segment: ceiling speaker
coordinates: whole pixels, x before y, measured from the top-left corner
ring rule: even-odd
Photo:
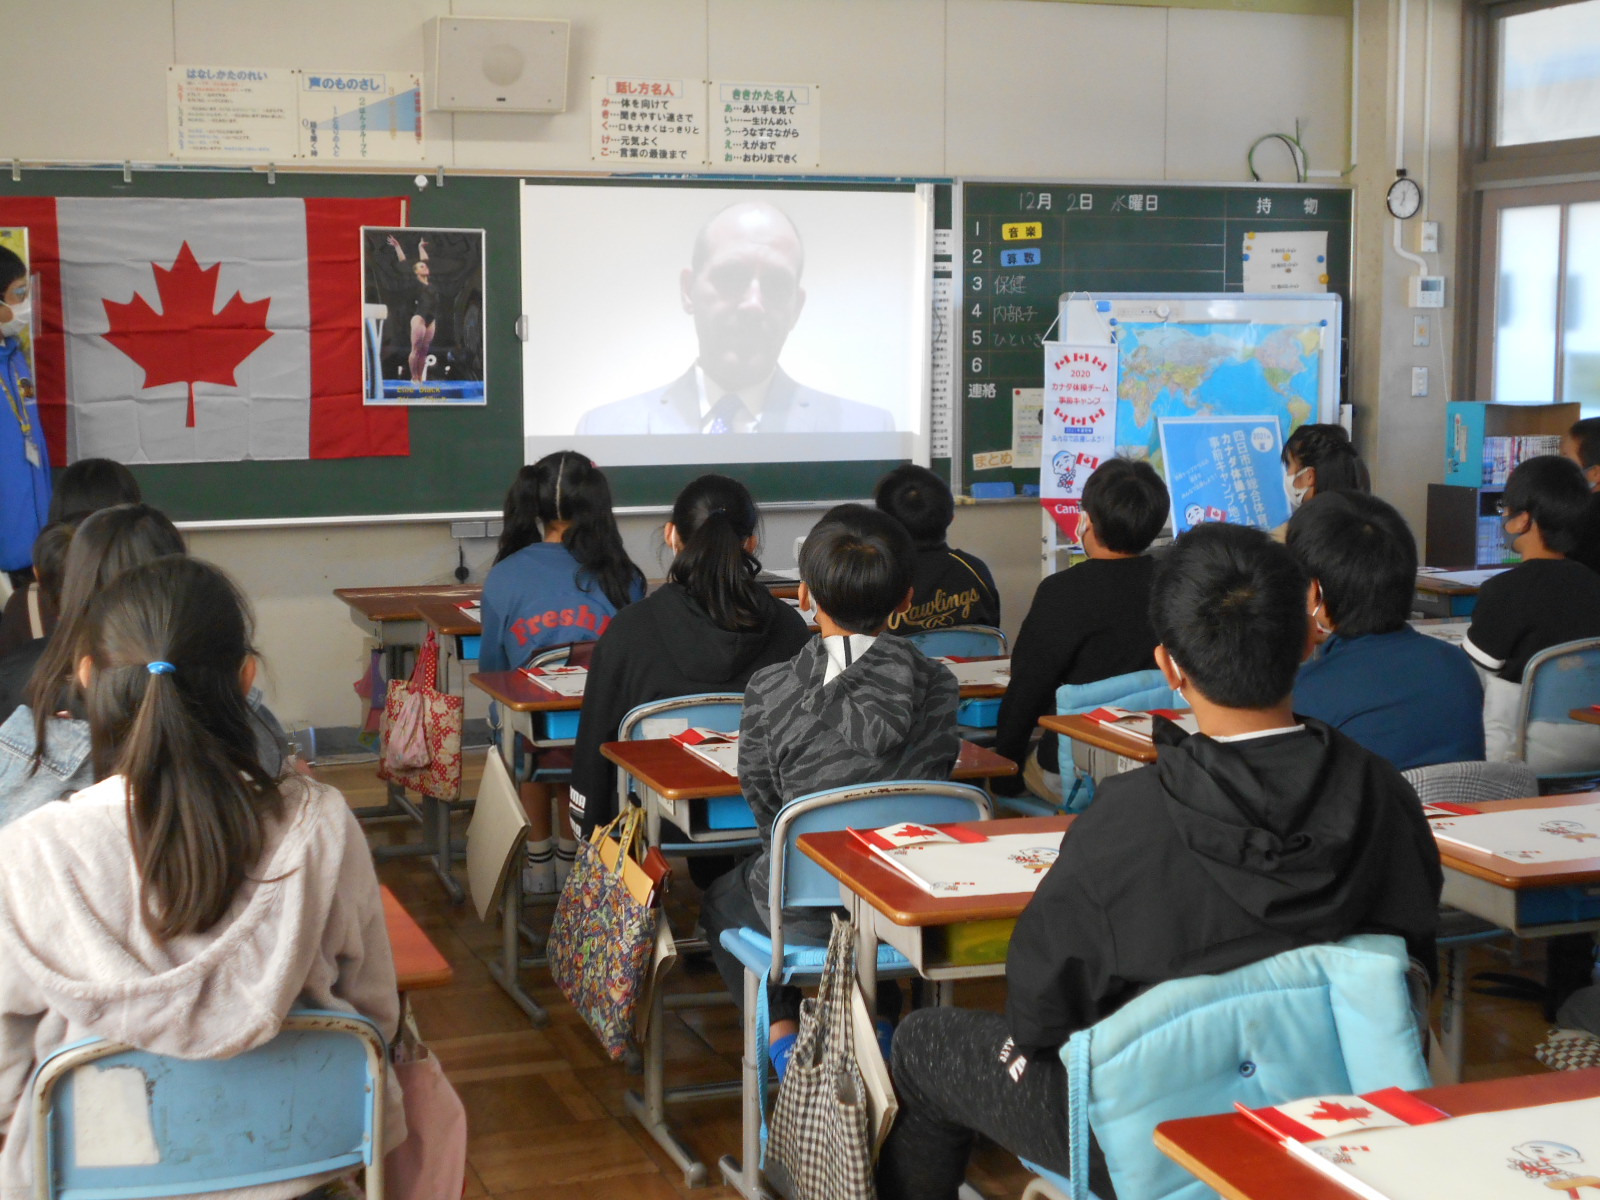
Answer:
[[[451,16],[434,18],[425,25],[425,61],[430,74],[428,92],[432,108],[445,111],[490,111],[532,113],[565,111],[570,21],[564,19],[471,17]]]

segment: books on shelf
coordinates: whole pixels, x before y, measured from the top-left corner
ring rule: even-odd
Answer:
[[[965,686],[979,685],[1008,686],[1010,678],[1010,658],[969,659],[956,657],[939,657],[939,661],[956,676],[958,683]]]
[[[1058,855],[1063,834],[1059,832],[1029,833],[988,836],[970,829],[904,823],[875,831],[850,830],[869,851],[928,894],[940,896],[989,896],[1032,892]]]
[[[588,669],[580,666],[563,666],[523,667],[523,673],[547,690],[567,698],[581,698],[584,694]]]
[[[1600,1189],[1600,1097],[1453,1118],[1397,1088],[1358,1097],[1318,1097],[1273,1109],[1240,1111],[1273,1133],[1288,1152],[1365,1200],[1509,1200],[1579,1194],[1583,1189]],[[1305,1110],[1293,1123],[1303,1125],[1306,1106],[1324,1105],[1336,1115],[1362,1110],[1374,1115],[1369,1121],[1341,1120],[1337,1131],[1315,1128],[1309,1140],[1283,1128],[1282,1112]]]
[[[1158,709],[1145,712],[1135,712],[1112,706],[1106,706],[1081,714],[1087,719],[1145,742],[1153,742],[1154,717],[1159,716],[1171,721],[1190,734],[1198,733],[1198,723],[1192,713],[1173,709]]]
[[[1523,863],[1554,863],[1600,857],[1600,803],[1571,806],[1474,813],[1430,822],[1436,840]]]
[[[739,736],[738,732],[725,733],[701,727],[691,727],[671,736],[672,740],[703,761],[732,776],[738,776],[738,742]]]

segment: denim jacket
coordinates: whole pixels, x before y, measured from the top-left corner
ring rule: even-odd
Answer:
[[[46,721],[44,752],[37,772],[29,775],[35,744],[33,716],[29,707],[22,704],[0,726],[0,828],[46,803],[68,796],[94,783],[88,722],[65,717],[52,717]],[[262,701],[262,693],[253,687],[246,698],[255,722],[257,752],[263,766],[275,776],[283,767],[288,751],[282,726]]]

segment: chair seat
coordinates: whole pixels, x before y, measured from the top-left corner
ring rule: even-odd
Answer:
[[[723,931],[720,942],[748,970],[758,976],[768,975],[772,962],[772,943],[769,935],[748,927]],[[787,985],[802,977],[819,977],[826,958],[827,946],[785,945],[781,980]],[[914,974],[908,959],[892,946],[880,943],[878,949],[878,970],[880,977],[890,974]]]

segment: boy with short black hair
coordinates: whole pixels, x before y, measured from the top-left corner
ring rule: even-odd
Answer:
[[[1289,693],[1307,644],[1306,579],[1289,552],[1256,529],[1204,523],[1183,535],[1158,563],[1151,604],[1160,670],[1191,704],[1201,732],[1190,737],[1165,722],[1157,734],[1159,762],[1103,781],[1095,804],[1077,818],[1010,940],[1006,1015],[947,1008],[920,1010],[903,1020],[894,1040],[893,1075],[902,1108],[879,1160],[879,1195],[885,1200],[955,1200],[976,1131],[1054,1172],[1084,1171],[1095,1188],[1095,1165],[1068,1161],[1065,1069],[1057,1053],[1070,1036],[1166,979],[1229,971],[1287,950],[1369,932],[1400,935],[1412,957],[1432,968],[1441,876],[1438,853],[1415,793],[1394,768],[1320,721],[1294,717]]]
[[[1041,581],[1013,648],[1011,676],[997,720],[996,751],[1024,766],[1024,776],[994,781],[997,791],[1014,795],[1027,788],[1059,804],[1061,793],[1056,737],[1044,735],[1034,756],[1027,749],[1039,716],[1056,712],[1056,689],[1063,685],[1091,683],[1132,672],[1153,669],[1156,638],[1147,616],[1155,561],[1143,554],[1167,520],[1170,505],[1167,487],[1149,463],[1114,457],[1097,468],[1085,483],[1077,533],[1089,559]]]
[[[964,550],[952,550],[947,543],[948,529],[954,518],[954,498],[946,482],[927,468],[909,464],[894,469],[880,480],[875,491],[875,505],[904,525],[915,546],[911,575],[912,597],[908,606],[889,615],[888,632],[902,634],[962,625],[1000,625],[1000,599],[991,573],[982,560]]]
[[[1591,493],[1588,509],[1578,537],[1578,544],[1568,552],[1568,557],[1600,573],[1600,417],[1582,419],[1575,423],[1561,439],[1561,455],[1576,463],[1583,472]]]
[[[743,967],[719,942],[724,928],[767,928],[771,832],[780,808],[801,795],[841,786],[905,779],[947,779],[961,747],[955,716],[960,691],[953,673],[903,639],[882,636],[891,614],[909,603],[912,547],[905,529],[892,517],[863,505],[846,503],[829,511],[807,537],[800,559],[802,607],[814,607],[820,633],[790,661],[758,670],[747,686],[740,728],[739,779],[763,842],[762,850],[713,883],[702,900],[701,918],[715,962],[736,1002],[743,1003]],[[770,997],[775,1062],[786,1062],[779,1047],[795,1032],[799,998],[796,988],[775,988]],[[792,943],[827,943],[830,914],[808,908],[785,916],[785,937]]]
[[[1470,660],[1459,647],[1417,631],[1407,624],[1415,592],[1417,557],[1414,537],[1401,514],[1381,499],[1360,493],[1326,492],[1306,502],[1289,521],[1286,544],[1311,579],[1308,605],[1315,628],[1326,637],[1316,655],[1301,667],[1294,688],[1295,712],[1324,720],[1401,770],[1438,763],[1481,760],[1484,754],[1482,687]]]
[[[1510,545],[1524,560],[1518,565],[1486,581],[1480,589],[1463,648],[1490,676],[1485,689],[1486,756],[1493,761],[1512,754],[1524,671],[1530,659],[1540,651],[1562,643],[1600,635],[1600,576],[1567,557],[1576,546],[1590,505],[1590,492],[1582,471],[1567,458],[1547,455],[1528,459],[1511,471],[1500,506],[1501,520]],[[1560,771],[1562,730],[1550,730],[1558,736],[1546,747],[1548,755],[1527,754],[1537,770]],[[1577,730],[1572,748],[1587,762],[1593,751],[1587,731]]]

